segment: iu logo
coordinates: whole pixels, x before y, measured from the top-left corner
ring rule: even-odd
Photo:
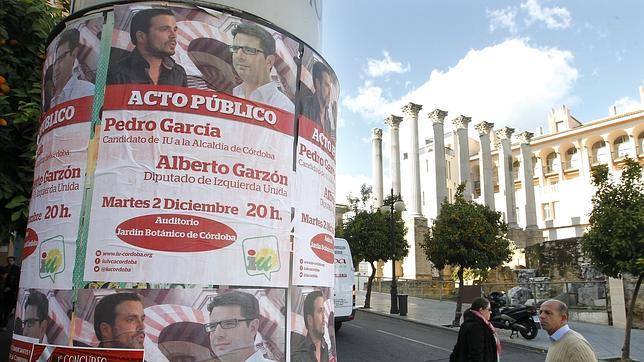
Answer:
[[[245,263],[245,267],[248,275],[264,275],[269,281],[271,278],[271,274],[280,270],[280,264],[278,246],[278,239],[274,236],[265,236],[263,237],[251,238],[243,240],[243,247]]]
[[[41,279],[50,278],[52,282],[55,282],[55,275],[62,273],[65,269],[65,254],[64,239],[62,235],[59,235],[45,240],[40,244],[39,251],[40,255],[39,266],[39,275]]]

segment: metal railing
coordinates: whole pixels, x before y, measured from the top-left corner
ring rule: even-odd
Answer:
[[[554,298],[561,299],[571,308],[598,311],[607,311],[607,283],[603,281],[549,281],[545,280],[524,283],[520,285],[516,283],[486,283],[480,284],[482,296],[497,291],[504,291],[508,299],[508,305],[515,304],[526,304],[538,305],[546,300]],[[443,300],[456,300],[458,293],[458,281],[426,280],[397,278],[398,293],[416,297]],[[375,278],[372,287],[372,292],[389,293],[391,285],[391,278]],[[357,291],[365,291],[367,287],[368,276],[355,274],[356,287]],[[509,297],[514,297],[513,301]]]
[[[512,289],[519,286],[517,283],[507,283],[497,284],[487,283],[481,284],[483,294],[488,295],[492,292],[497,291],[504,291],[509,299],[514,296],[514,300],[508,300],[509,304],[525,304],[525,303],[537,305],[546,300],[554,298],[562,300],[571,308],[604,311],[607,309],[607,286],[605,281],[533,281],[521,285],[521,291],[515,290],[515,294],[511,293]]]
[[[450,281],[441,281],[436,279],[428,280],[396,278],[397,284],[397,289],[399,294],[406,294],[410,296],[424,298],[441,300],[446,299],[455,300],[457,295],[455,292],[458,282]],[[391,278],[386,278],[382,277],[373,279],[372,292],[389,293],[391,286]],[[356,275],[355,279],[356,283],[356,290],[365,292],[367,288],[368,276],[360,275]]]

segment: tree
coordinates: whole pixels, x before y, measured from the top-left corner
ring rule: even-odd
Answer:
[[[404,237],[406,233],[406,228],[399,212],[394,214],[393,249],[390,237],[390,227],[389,216],[369,205],[371,198],[371,188],[362,184],[360,198],[349,197],[348,201],[353,214],[343,225],[343,235],[350,245],[354,259],[368,261],[371,267],[371,273],[368,279],[364,308],[370,308],[370,300],[373,281],[375,279],[376,269],[375,263],[380,260],[391,260],[394,256],[399,260],[408,255],[408,247]],[[398,199],[397,198],[384,200],[386,206]]]
[[[0,5],[0,52],[0,154],[3,158],[0,164],[0,243],[6,243],[10,235],[24,234],[28,218],[28,208],[32,187],[36,136],[40,114],[41,76],[41,68],[44,57],[47,38],[54,27],[62,18],[62,9],[52,7],[44,0],[1,0]]]
[[[592,184],[597,188],[592,200],[592,209],[589,220],[590,227],[582,238],[582,249],[601,272],[612,277],[618,277],[622,274],[629,273],[638,278],[628,310],[624,344],[622,350],[622,361],[630,361],[630,340],[633,315],[638,294],[644,275],[644,191],[643,168],[637,161],[627,158],[620,179],[620,183],[615,183],[609,175],[608,168],[605,164],[592,169]]]
[[[461,184],[458,188],[454,203],[449,203],[446,199],[442,204],[440,213],[434,221],[421,246],[424,250],[428,258],[437,268],[441,269],[448,265],[456,267],[459,281],[459,293],[453,326],[460,326],[462,304],[462,294],[465,269],[487,269],[497,267],[511,259],[510,241],[504,236],[507,232],[507,225],[502,219],[502,214],[492,210],[488,207],[465,199],[463,195],[465,185]]]

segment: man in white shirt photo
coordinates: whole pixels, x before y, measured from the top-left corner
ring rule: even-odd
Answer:
[[[80,33],[78,29],[72,28],[65,30],[60,36],[56,47],[52,78],[54,92],[49,104],[52,107],[64,102],[94,94],[95,86],[90,82],[85,80],[79,79],[80,71],[80,67],[77,61],[77,57],[80,50]]]
[[[260,313],[258,300],[251,294],[238,291],[232,291],[216,295],[207,306],[210,316],[210,322],[205,324],[205,331],[210,334],[211,348],[219,360],[225,362],[236,362],[240,361],[251,362],[272,362],[265,358],[261,350],[256,348],[256,339],[258,334]]]
[[[276,59],[276,51],[275,40],[268,31],[255,24],[240,24],[232,30],[233,42],[228,48],[232,54],[233,66],[239,76],[244,81],[233,89],[233,96],[267,104],[294,113],[294,103],[283,93],[279,89],[276,83],[272,81],[270,73]]]

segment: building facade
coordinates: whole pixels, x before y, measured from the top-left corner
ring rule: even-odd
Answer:
[[[417,125],[405,127],[405,122],[417,122],[421,105],[406,106],[402,109],[407,115],[402,121],[400,116],[393,123],[391,117],[387,118],[391,136],[400,138],[389,143],[400,147],[400,157],[390,157],[391,163],[390,169],[399,172],[401,176],[390,175],[390,179],[400,182],[400,191],[408,210],[403,215],[410,230],[410,254],[403,262],[401,276],[408,279],[429,278],[438,274],[424,258],[424,252],[419,248],[418,228],[427,228],[439,212],[441,199],[453,200],[458,184],[466,181],[465,197],[489,206],[502,213],[511,230],[509,234],[517,249],[509,267],[526,266],[524,248],[545,241],[561,240],[582,236],[587,226],[594,189],[591,183],[591,168],[600,164],[606,164],[612,174],[619,175],[627,156],[644,163],[644,86],[640,90],[641,108],[625,113],[612,112],[609,116],[586,122],[579,122],[565,105],[547,114],[548,128],[546,133],[535,135],[531,133],[485,122],[477,121],[461,115],[448,117],[448,112],[436,109],[427,114],[432,131],[419,134]],[[390,190],[390,185],[382,185],[383,177],[374,177],[374,190]],[[444,132],[444,127],[450,118],[454,131]],[[390,268],[385,266],[382,274],[390,278]],[[436,148],[445,150],[437,153]]]

